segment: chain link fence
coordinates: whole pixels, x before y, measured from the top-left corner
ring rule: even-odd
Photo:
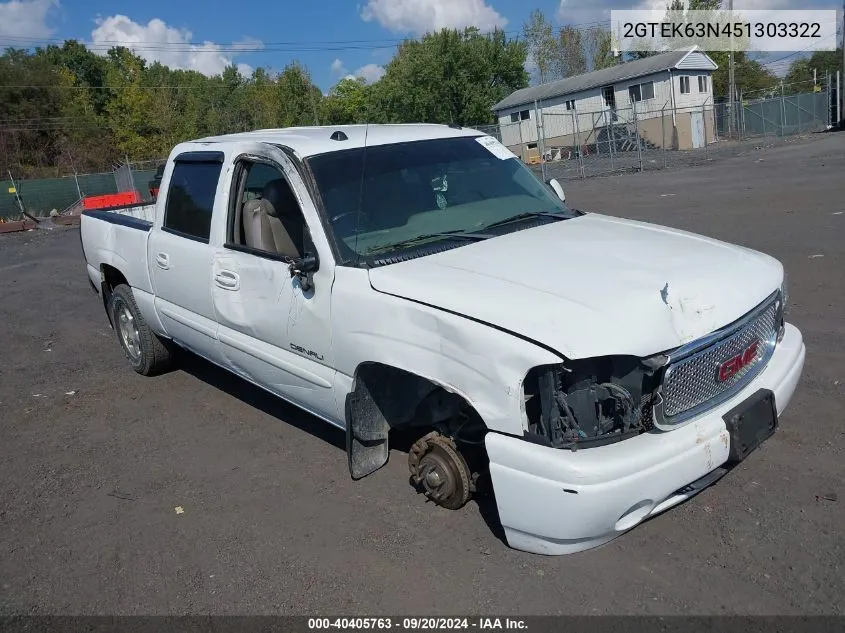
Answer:
[[[824,131],[830,127],[835,114],[831,108],[833,96],[829,89],[737,102],[732,118],[729,105],[710,102],[694,107],[674,107],[669,103],[657,108],[638,101],[628,108],[607,108],[593,112],[576,111],[550,112],[538,107],[532,109],[530,118],[502,125],[484,126],[478,129],[495,137],[535,170],[544,180],[581,178],[632,171],[647,171],[679,165],[694,165],[714,159],[718,154],[738,147],[738,142],[761,137],[780,137]]]
[[[34,216],[48,216],[54,209],[59,213],[75,205],[82,197],[105,195],[135,190],[145,198],[149,197],[149,185],[155,175],[157,167],[163,160],[134,163],[124,163],[115,167],[111,172],[91,174],[77,174],[58,178],[23,180],[18,180],[11,174],[12,180],[0,180],[0,218],[15,218],[21,215],[22,209]]]

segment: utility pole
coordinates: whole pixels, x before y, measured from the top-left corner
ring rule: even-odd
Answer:
[[[735,70],[733,29],[731,29],[730,34],[729,70],[729,109],[730,113],[729,122],[729,131],[733,129],[735,113]],[[729,0],[729,19],[733,21],[733,0]]]
[[[841,109],[839,109],[838,114],[841,118],[841,113],[845,113],[845,95],[843,95],[839,81],[840,74],[838,72],[837,77],[837,105],[841,104]],[[845,0],[843,3],[843,14],[842,37],[843,64],[842,73],[845,73]],[[840,117],[836,124],[839,125],[843,122]]]

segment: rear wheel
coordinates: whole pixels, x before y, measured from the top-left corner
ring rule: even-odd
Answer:
[[[116,287],[109,298],[108,306],[110,318],[124,353],[135,371],[143,376],[150,376],[163,372],[172,366],[173,359],[172,354],[166,343],[149,328],[138,308],[129,285],[121,284]]]

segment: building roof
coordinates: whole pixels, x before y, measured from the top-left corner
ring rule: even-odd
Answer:
[[[369,146],[424,140],[472,136],[480,136],[483,132],[470,128],[462,128],[441,124],[359,124],[351,125],[297,127],[258,130],[204,138],[188,142],[182,145],[191,145],[194,151],[197,145],[263,143],[287,146],[301,157],[305,157],[329,152],[363,147],[365,143]],[[341,141],[332,140],[332,135],[338,131],[343,132],[348,139]],[[177,147],[175,151],[186,151]]]
[[[536,101],[573,94],[598,87],[611,85],[624,81],[676,68],[683,68],[689,70],[714,70],[718,67],[713,60],[695,46],[659,54],[592,72],[574,76],[551,82],[518,90],[493,106],[493,112],[527,104],[532,104]]]

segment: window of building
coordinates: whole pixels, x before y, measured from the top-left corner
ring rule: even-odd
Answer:
[[[572,100],[567,100],[565,103],[566,109],[567,111],[571,111],[576,109],[576,103],[574,99]]]
[[[629,94],[631,102],[637,102],[654,98],[654,85],[652,81],[640,84],[636,84],[629,87]]]
[[[682,76],[678,79],[680,79],[680,90],[681,94],[686,94],[690,93],[690,76]]]
[[[222,166],[222,154],[219,159],[216,155],[208,156],[187,154],[177,157],[168,191],[163,225],[165,229],[189,238],[207,242],[209,238],[212,214],[217,188]]]
[[[698,88],[700,93],[704,93],[708,92],[708,77],[703,75],[698,77]]]
[[[512,113],[510,116],[511,118],[511,122],[518,122],[521,120],[526,120],[530,119],[530,110],[524,110]]]

